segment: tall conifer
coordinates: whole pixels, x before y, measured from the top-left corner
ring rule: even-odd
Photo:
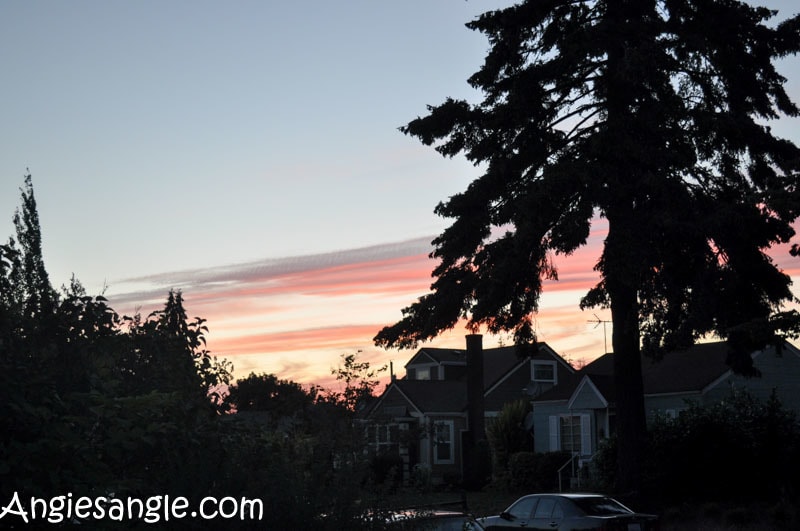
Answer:
[[[461,154],[484,171],[466,190],[437,205],[435,213],[454,221],[434,242],[432,257],[438,260],[430,293],[403,310],[403,320],[378,332],[376,344],[408,348],[466,320],[470,328],[486,327],[490,332],[513,331],[520,342],[535,341],[532,316],[538,309],[543,279],[557,279],[557,262],[586,243],[593,220],[600,216],[608,222],[608,232],[597,268],[601,281],[583,298],[582,307],[608,306],[613,320],[620,489],[636,490],[645,424],[640,352],[661,355],[713,331],[731,342],[730,364],[740,372],[753,372],[749,352],[775,336],[775,321],[770,318],[792,297],[789,279],[765,253],[772,245],[791,242],[800,207],[800,148],[776,136],[766,123],[781,116],[797,117],[798,109],[784,90],[785,79],[775,70],[775,60],[800,51],[800,16],[773,24],[775,12],[733,0],[530,0],[483,15],[466,25],[487,35],[491,45],[482,67],[468,81],[484,95],[478,104],[449,99],[400,129],[450,157]]]

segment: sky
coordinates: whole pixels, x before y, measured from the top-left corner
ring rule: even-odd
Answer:
[[[54,286],[66,285],[74,273],[91,294],[104,293],[119,314],[148,313],[162,307],[170,288],[182,289],[188,314],[207,318],[209,350],[233,362],[235,377],[263,371],[302,383],[334,386],[330,374],[342,354],[357,353],[376,367],[391,362],[397,375],[414,352],[378,349],[371,341],[379,329],[401,319],[401,310],[428,291],[431,281],[430,241],[448,225],[432,212],[437,203],[463,190],[480,172],[461,157],[446,159],[397,129],[449,97],[479,100],[465,80],[479,68],[488,49],[486,38],[463,25],[484,11],[512,4],[502,0],[353,0],[237,1],[5,0],[0,9],[0,240],[13,234],[12,218],[27,169],[31,172],[41,222],[45,262]],[[578,300],[597,279],[592,270],[603,241],[603,225],[597,224],[586,247],[566,260],[558,260],[560,282],[547,284],[537,320],[538,336],[571,361],[591,360],[604,352],[607,312],[579,311]],[[800,56],[779,63],[793,100],[800,103]],[[457,327],[428,345],[463,348],[466,330]],[[776,133],[800,144],[800,120],[774,123]],[[773,256],[799,282],[800,263],[783,250]],[[800,11],[788,0],[763,2],[787,15]],[[510,338],[485,337],[486,347]]]

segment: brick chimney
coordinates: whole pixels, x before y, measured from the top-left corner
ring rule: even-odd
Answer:
[[[483,360],[482,335],[466,335],[467,355],[467,425],[468,431],[462,435],[462,472],[464,487],[469,488],[482,488],[491,476],[491,459],[485,433],[485,417],[483,376],[484,368]]]
[[[482,341],[482,335],[476,334],[466,335],[467,356],[467,417],[468,427],[473,443],[486,438],[485,429],[484,386],[484,367]]]

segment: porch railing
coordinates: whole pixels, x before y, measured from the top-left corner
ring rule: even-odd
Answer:
[[[577,485],[580,489],[581,476],[580,471],[583,466],[591,462],[594,456],[594,455],[587,457],[582,457],[579,453],[575,453],[557,470],[558,478],[558,484],[559,492],[563,492],[563,482],[564,470],[568,467],[570,467],[570,487],[572,487],[572,479],[577,479]]]
[[[579,457],[579,454],[576,453],[571,456],[568,461],[563,464],[557,471],[558,479],[558,484],[559,492],[563,492],[563,483],[562,485],[563,472],[567,467],[571,467],[570,474],[570,478],[576,477],[576,464]]]

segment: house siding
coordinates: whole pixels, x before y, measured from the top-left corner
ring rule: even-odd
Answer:
[[[582,385],[579,391],[572,402],[571,407],[575,410],[586,409],[590,410],[595,409],[599,409],[607,407],[607,406],[598,395],[593,386],[585,382]]]
[[[533,406],[534,408],[534,424],[533,428],[534,434],[534,452],[549,452],[551,443],[549,420],[551,416],[558,415],[565,411],[567,407],[567,400],[554,402],[535,402]]]
[[[649,396],[645,397],[645,405],[648,421],[651,421],[658,416],[671,416],[676,415],[690,406],[686,401],[691,401],[703,404],[705,403],[704,398],[700,393],[695,392],[693,393],[686,393],[657,396]]]
[[[414,407],[396,387],[391,387],[383,396],[379,408],[376,412],[376,416],[380,417],[386,408],[406,406],[410,413],[414,411]]]
[[[556,382],[566,381],[572,372],[565,365],[557,360],[548,351],[540,352],[534,356],[525,359],[524,363],[520,363],[492,388],[487,392],[485,400],[485,409],[490,412],[499,412],[505,404],[524,398],[532,398],[528,393],[531,389],[531,384],[537,384],[533,380],[533,363],[538,362],[547,362],[553,365],[555,370],[554,374]],[[536,385],[537,395],[554,387],[554,383],[540,382]]]
[[[754,366],[761,371],[761,377],[748,378],[738,375],[730,374],[711,389],[708,390],[706,403],[718,401],[728,397],[732,388],[741,389],[745,388],[756,397],[762,400],[767,400],[771,395],[774,389],[785,408],[800,412],[800,356],[797,349],[788,344],[777,354],[774,347],[765,350],[757,354],[754,358]]]
[[[432,415],[420,420],[426,425],[423,431],[424,435],[420,441],[420,465],[430,468],[432,481],[436,484],[447,483],[460,477],[462,473],[461,466],[462,461],[461,438],[466,429],[466,417],[459,415]],[[432,437],[432,425],[437,422],[453,423],[453,438],[451,445],[453,456],[452,463],[437,463],[435,456],[435,447]]]
[[[715,380],[709,382],[700,388],[684,391],[646,394],[643,401],[649,422],[659,416],[677,416],[692,403],[707,406],[728,398],[733,389],[744,389],[758,399],[763,401],[768,399],[774,391],[786,409],[800,412],[800,350],[786,343],[778,354],[774,347],[754,354],[754,365],[761,373],[761,377],[747,378],[722,369]],[[615,421],[613,403],[606,407],[594,388],[586,380],[578,384],[569,400],[561,401],[554,400],[541,402],[534,401],[535,450],[539,452],[552,450],[559,434],[553,434],[552,429],[558,425],[555,420],[560,415],[578,415],[585,412],[591,414],[592,424],[591,452],[596,451],[599,442],[614,431]]]

